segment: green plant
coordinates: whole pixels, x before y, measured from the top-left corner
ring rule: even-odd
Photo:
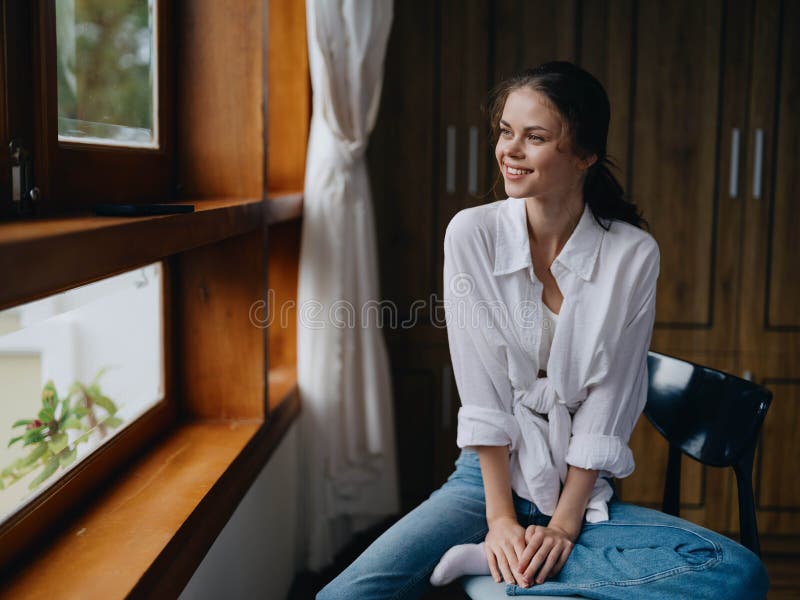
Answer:
[[[43,468],[29,485],[29,489],[34,490],[60,468],[66,468],[76,460],[78,444],[87,442],[91,434],[96,431],[102,440],[110,428],[117,428],[123,421],[115,416],[118,408],[113,401],[102,393],[98,381],[107,369],[103,367],[88,386],[76,380],[72,385],[66,397],[60,400],[52,379],[45,384],[41,397],[42,407],[35,419],[22,419],[15,422],[11,428],[24,427],[24,433],[11,439],[8,446],[21,442],[23,447],[33,446],[29,454],[14,461],[0,472],[0,489],[4,489],[38,468]],[[69,430],[81,432],[73,441],[69,441]],[[102,409],[104,414],[98,416],[98,409]]]

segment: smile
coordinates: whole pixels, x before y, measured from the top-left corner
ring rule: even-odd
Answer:
[[[515,176],[519,176],[526,175],[532,173],[532,170],[522,169],[516,168],[509,165],[505,164],[505,170],[507,175]]]

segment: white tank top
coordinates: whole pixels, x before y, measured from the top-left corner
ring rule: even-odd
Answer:
[[[539,351],[539,368],[546,371],[548,360],[557,322],[558,315],[550,310],[543,301],[541,301],[542,311],[542,333]]]

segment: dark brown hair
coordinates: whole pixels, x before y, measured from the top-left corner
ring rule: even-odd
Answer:
[[[516,89],[527,88],[543,94],[562,122],[562,135],[567,134],[573,153],[584,158],[596,153],[598,159],[588,169],[584,182],[583,195],[596,220],[605,228],[610,228],[602,220],[617,219],[641,228],[647,228],[647,223],[634,203],[628,200],[621,185],[610,168],[618,168],[607,154],[607,137],[610,118],[610,104],[605,90],[600,82],[584,69],[564,60],[545,63],[535,68],[525,70],[501,82],[493,91],[490,98],[489,113],[493,145],[498,141],[499,125],[508,95]]]

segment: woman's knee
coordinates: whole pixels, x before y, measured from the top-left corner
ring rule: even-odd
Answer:
[[[769,578],[765,566],[758,556],[743,546],[732,541],[723,546],[723,558],[720,566],[726,570],[726,578],[731,594],[730,598],[739,597],[751,599],[765,599],[769,588]]]

